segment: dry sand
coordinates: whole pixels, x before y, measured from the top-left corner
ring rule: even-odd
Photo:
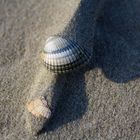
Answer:
[[[105,0],[56,0],[0,0],[0,140],[58,140],[66,140],[140,140],[140,65],[140,11],[140,2],[137,0],[128,1],[116,0],[117,1]],[[45,41],[49,36],[60,33],[66,37],[76,40],[79,44],[89,48],[93,48],[93,57],[90,64],[85,68],[67,75],[67,81],[64,86],[62,94],[53,117],[49,124],[45,125],[43,130],[39,136],[32,136],[28,128],[32,124],[28,119],[27,112],[25,105],[27,101],[31,96],[49,86],[53,75],[44,69],[40,60],[40,53],[45,43]],[[39,124],[39,122],[35,122],[34,128]]]

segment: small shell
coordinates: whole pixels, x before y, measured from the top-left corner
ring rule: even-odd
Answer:
[[[32,113],[34,116],[38,118],[43,117],[49,119],[51,115],[51,112],[44,97],[41,96],[41,97],[34,100],[28,103],[27,102],[27,107],[28,111]]]
[[[44,48],[44,52],[42,53],[42,57],[44,61],[47,68],[48,69],[56,73],[64,73],[72,70],[88,62],[91,57],[91,53],[93,52],[89,52],[84,48],[83,48],[77,44],[73,41],[64,39],[64,38],[57,36],[53,36],[49,38],[48,38],[46,42],[46,44]]]

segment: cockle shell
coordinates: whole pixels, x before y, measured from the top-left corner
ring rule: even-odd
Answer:
[[[44,48],[44,52],[42,53],[42,57],[44,61],[47,68],[48,69],[56,73],[64,73],[72,70],[88,62],[91,57],[91,52],[87,51],[88,50],[80,46],[75,42],[70,40],[68,40],[59,36],[52,36],[47,39],[46,44]]]
[[[34,116],[38,118],[43,117],[49,119],[51,115],[51,112],[48,106],[47,102],[44,97],[43,98],[42,96],[38,98],[31,101],[32,102],[27,103],[27,107],[28,111],[34,115]]]

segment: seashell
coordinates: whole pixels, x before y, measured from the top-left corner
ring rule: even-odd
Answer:
[[[34,116],[38,118],[43,117],[49,119],[51,115],[51,112],[48,106],[47,102],[44,97],[41,96],[41,97],[31,101],[32,102],[27,103],[27,107],[28,111],[34,115]]]
[[[46,44],[44,48],[44,52],[42,54],[43,61],[44,61],[47,68],[47,69],[56,73],[64,73],[72,70],[79,67],[80,66],[85,64],[90,60],[92,52],[90,52],[86,49],[80,46],[75,42],[71,40],[68,40],[59,36],[52,36],[47,39]]]

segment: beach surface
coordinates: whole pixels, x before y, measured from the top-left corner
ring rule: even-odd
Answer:
[[[137,0],[127,1],[118,0],[113,2],[110,0],[42,0],[0,0],[0,140],[76,140],[140,140],[140,15],[140,1]],[[46,40],[49,36],[59,34],[76,41],[79,44],[89,49],[93,48],[93,57],[87,66],[71,73],[67,74],[66,80],[61,97],[58,101],[54,115],[48,124],[43,124],[43,131],[37,136],[32,135],[29,131],[30,122],[27,115],[26,104],[29,97],[42,90],[50,84],[52,74],[46,70],[40,58],[40,54],[45,44]]]

